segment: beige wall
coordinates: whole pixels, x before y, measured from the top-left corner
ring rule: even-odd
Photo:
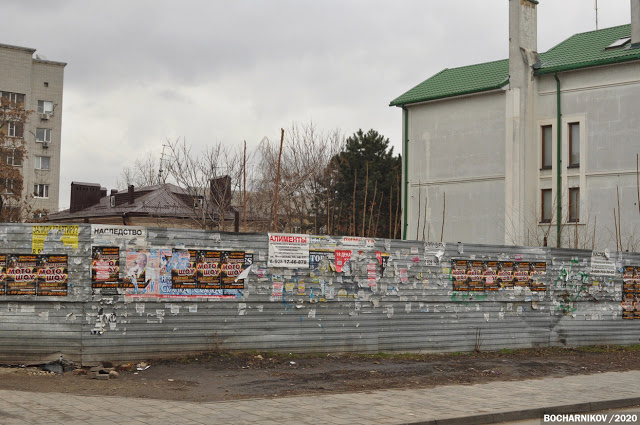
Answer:
[[[31,202],[34,209],[46,209],[51,212],[58,212],[59,196],[62,107],[64,63],[34,59],[34,49],[0,45],[0,91],[14,92],[25,94],[25,108],[34,111],[25,127],[24,136],[26,142],[27,154],[22,166],[25,194],[31,194],[35,184],[49,184],[49,198],[35,198]],[[54,112],[50,119],[44,121],[37,112],[38,100],[51,101],[54,105]],[[42,143],[36,142],[36,128],[51,129],[51,141],[48,148],[44,148]],[[50,156],[50,170],[35,170],[36,156]]]

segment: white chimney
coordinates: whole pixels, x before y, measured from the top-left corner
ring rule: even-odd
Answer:
[[[640,0],[631,0],[631,43],[633,47],[640,47]]]
[[[509,0],[509,73],[511,86],[521,87],[522,78],[527,78],[533,64],[537,57],[537,7],[538,1],[534,0]]]

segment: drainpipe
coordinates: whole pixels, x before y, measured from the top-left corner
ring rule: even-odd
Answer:
[[[561,248],[561,236],[562,214],[562,184],[561,180],[562,154],[562,134],[561,91],[561,87],[557,72],[553,74],[556,81],[557,93],[556,95],[557,99],[557,161],[556,167],[557,179],[557,197],[556,201],[557,205],[556,207],[557,219],[557,247]]]
[[[408,191],[408,144],[409,140],[408,135],[408,109],[404,106],[402,106],[404,123],[404,189],[403,212],[403,230],[402,239],[405,240],[407,239],[407,231],[408,225],[407,221]]]

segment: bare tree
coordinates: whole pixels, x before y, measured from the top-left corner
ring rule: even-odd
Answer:
[[[345,140],[340,130],[323,131],[316,128],[314,122],[301,125],[294,123],[285,133],[282,155],[282,165],[280,174],[278,215],[279,227],[286,231],[301,232],[311,231],[318,233],[326,232],[327,196],[325,185],[326,169],[331,159],[340,149]],[[257,155],[260,166],[256,170],[257,174],[252,185],[252,190],[255,194],[252,205],[254,212],[260,211],[273,214],[274,200],[273,196],[277,174],[279,151],[279,143],[272,143],[268,138],[264,138],[259,145]]]
[[[207,146],[200,152],[194,153],[191,146],[183,139],[167,140],[167,157],[164,163],[168,180],[179,186],[192,201],[190,204],[193,210],[195,219],[203,229],[215,227],[225,230],[225,220],[233,219],[233,213],[230,209],[234,192],[238,194],[242,179],[243,154],[240,150],[226,147],[220,142]]]
[[[131,185],[142,187],[156,185],[165,183],[167,178],[166,174],[163,169],[161,162],[161,158],[155,156],[153,152],[147,152],[147,155],[141,159],[136,159],[132,167],[124,167],[116,183],[117,187],[123,189]]]
[[[556,214],[551,214],[548,220],[543,220],[542,213],[536,205],[531,205],[528,211],[524,215],[524,228],[521,235],[517,235],[515,231],[515,224],[511,222],[506,223],[505,230],[509,243],[514,245],[533,246],[553,246],[555,242],[555,232],[557,228],[557,221]],[[569,221],[568,212],[565,207],[560,225],[561,233],[561,246],[582,249],[606,248],[611,240],[603,239],[601,233],[596,232],[597,218],[590,209],[581,212],[579,222]],[[557,204],[554,196],[549,210],[555,213]],[[599,230],[607,230],[603,228]]]

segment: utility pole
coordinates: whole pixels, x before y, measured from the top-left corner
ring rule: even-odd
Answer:
[[[275,188],[275,194],[274,217],[274,232],[278,232],[278,205],[279,187],[280,175],[281,161],[283,146],[284,134],[285,132],[283,128],[281,130],[281,137],[279,154],[278,159],[277,172]]]

